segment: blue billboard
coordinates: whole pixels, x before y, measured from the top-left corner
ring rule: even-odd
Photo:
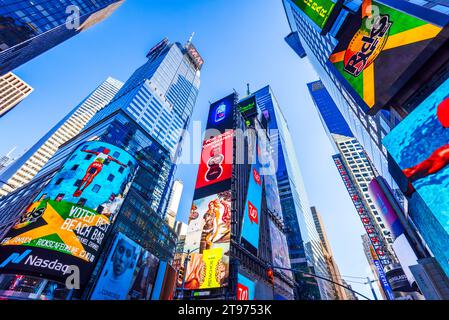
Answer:
[[[411,215],[420,232],[444,270],[449,276],[449,246],[446,245],[449,241],[449,197],[447,192],[449,185],[449,80],[446,80],[394,129],[383,141],[392,159],[399,170],[392,170],[392,174],[398,182],[403,191],[414,201],[422,199],[423,204],[411,206],[411,208],[425,206],[429,209],[418,212],[411,210]],[[415,217],[421,215],[427,211],[427,217]],[[405,180],[405,184],[400,182]]]

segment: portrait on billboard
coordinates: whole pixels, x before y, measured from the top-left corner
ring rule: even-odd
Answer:
[[[129,300],[150,300],[150,296],[155,282],[159,264],[159,259],[155,256],[146,250],[142,250],[136,267],[134,276],[133,283],[129,292]]]
[[[196,200],[193,202],[189,218],[189,225],[184,250],[194,252],[190,255],[190,259],[185,274],[186,280],[185,289],[205,289],[222,287],[227,285],[229,270],[229,256],[231,232],[231,192],[227,191]]]
[[[339,42],[329,59],[348,90],[357,102],[370,114],[374,114],[387,104],[418,68],[425,63],[424,53],[428,54],[435,51],[442,43],[441,39],[435,40],[443,28],[374,0],[364,0],[358,13],[351,16],[345,23],[339,37]]]
[[[56,259],[60,262],[78,266],[81,271],[82,283],[86,278],[89,270],[96,259],[101,248],[106,234],[117,215],[127,194],[137,169],[137,161],[125,151],[112,145],[98,141],[91,141],[84,143],[74,151],[53,178],[28,207],[19,220],[2,241],[0,249],[0,256],[20,247],[31,249],[31,253],[39,254],[47,259]],[[44,274],[48,272],[48,276],[61,281],[64,277],[60,274],[55,274],[53,270],[47,269],[40,272]],[[19,272],[22,265],[13,265]],[[28,271],[28,266],[23,265],[24,271]]]
[[[122,234],[117,234],[116,238],[108,256],[105,264],[91,297],[92,300],[125,300],[127,296],[141,250],[141,247],[131,240]]]
[[[271,244],[272,254],[272,261],[274,266],[290,269],[291,267],[289,254],[287,240],[285,235],[271,219],[269,222]],[[282,272],[290,276],[292,275],[291,271],[282,270]]]

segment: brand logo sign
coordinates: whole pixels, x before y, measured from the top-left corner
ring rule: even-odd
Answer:
[[[257,207],[255,207],[249,200],[248,202],[248,210],[249,218],[252,224],[253,223],[258,224],[258,211]]]
[[[249,300],[249,288],[246,286],[239,283],[238,285],[237,300]]]
[[[364,19],[362,26],[366,26],[372,23],[371,31],[363,27],[355,34],[345,54],[344,65],[344,70],[355,77],[359,76],[365,69],[374,62],[377,57],[382,51],[388,39],[389,33],[392,23],[388,15],[381,15],[376,17]],[[369,21],[374,18],[374,23]]]
[[[3,268],[9,264],[9,263],[18,264],[27,256],[31,253],[31,250],[27,250],[21,254],[17,253],[13,253],[0,264],[0,268]]]

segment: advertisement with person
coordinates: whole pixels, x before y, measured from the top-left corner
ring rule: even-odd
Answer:
[[[445,41],[438,36],[444,28],[394,8],[394,1],[386,5],[378,1],[364,0],[358,13],[352,16],[344,24],[338,44],[329,59],[330,63],[335,67],[337,76],[346,86],[347,90],[364,110],[370,114],[375,114],[391,100],[414,74]]]
[[[252,151],[253,164],[251,166],[244,213],[242,225],[242,238],[248,242],[253,247],[258,251],[259,243],[259,226],[260,220],[259,216],[261,212],[262,198],[262,184],[263,178],[260,173],[260,167],[258,153],[260,153],[258,143],[256,142]]]
[[[184,251],[191,251],[190,258],[185,275],[185,288],[189,290],[217,288],[222,287],[227,285],[229,272],[229,264],[231,229],[231,191],[226,191],[200,199],[198,199],[193,202],[189,218],[189,225],[184,248]]]
[[[291,269],[287,240],[285,235],[274,222],[270,219],[269,223],[271,244],[272,254],[272,262],[274,267],[279,267],[289,269]],[[291,271],[281,270],[284,274],[286,274],[291,277],[292,273]]]
[[[202,188],[225,181],[229,181],[227,188],[230,188],[230,179],[232,175],[233,151],[233,130],[229,130],[222,134],[211,138],[204,141],[202,149],[201,161],[199,167],[197,180],[195,189],[199,189]]]
[[[91,296],[91,300],[149,300],[151,293],[154,284],[159,263],[159,259],[144,249],[139,245],[121,233],[118,233],[110,250],[100,276],[97,281],[95,288]]]
[[[449,274],[449,247],[444,244],[449,242],[449,215],[448,211],[449,205],[449,197],[445,196],[447,192],[447,186],[449,179],[449,143],[449,80],[446,80],[394,129],[384,138],[383,142],[391,157],[398,166],[409,183],[405,185],[400,186],[406,194],[413,197],[416,192],[429,209],[421,213],[428,211],[429,215],[417,221],[417,227],[421,230],[422,234],[432,251],[444,270]],[[399,181],[401,177],[395,177]]]
[[[248,278],[240,273],[238,273],[237,295],[237,300],[255,300],[256,283],[252,281]]]
[[[131,155],[116,146],[98,141],[90,141],[84,143],[72,153],[70,157],[47,185],[34,200],[22,215],[19,221],[8,233],[1,243],[0,250],[0,261],[15,253],[27,255],[20,263],[10,263],[2,267],[0,271],[4,272],[35,273],[53,280],[64,282],[67,275],[63,266],[74,265],[80,269],[81,283],[85,283],[100,251],[105,237],[116,217],[127,194],[137,168],[137,162]]]

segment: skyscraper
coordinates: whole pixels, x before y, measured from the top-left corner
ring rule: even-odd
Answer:
[[[181,180],[176,180],[173,185],[171,192],[167,210],[166,219],[169,225],[173,228],[175,227],[175,223],[177,214],[178,214],[178,210],[181,199],[184,186]]]
[[[23,1],[5,0],[0,7],[0,75],[3,75],[86,29],[108,17],[122,4],[125,0],[81,0],[65,1],[48,0]]]
[[[268,126],[270,130],[271,147],[275,152],[273,157],[277,167],[277,172],[276,176],[281,200],[283,221],[285,225],[291,263],[293,269],[300,269],[307,272],[313,271],[317,274],[326,274],[327,270],[321,250],[319,237],[315,227],[301,173],[295,151],[292,137],[285,117],[270,87],[268,86],[256,91],[253,95],[256,99],[258,105],[262,111],[268,114],[270,120]],[[307,279],[302,278],[300,272],[295,274],[297,281],[303,284],[299,293],[303,299],[318,299],[326,297],[322,291],[323,284],[321,280]]]
[[[10,72],[0,77],[0,118],[20,103],[24,99],[32,93],[34,89],[13,73]]]
[[[334,258],[331,246],[327,236],[323,221],[321,216],[316,207],[312,207],[311,209],[315,224],[320,238],[321,244],[329,275],[331,280],[339,284],[343,284],[341,275],[337,264]],[[331,295],[331,299],[336,300],[348,300],[346,294],[346,290],[341,286],[332,283],[328,283],[327,287],[332,288]]]
[[[94,115],[98,111],[110,103],[112,99],[122,87],[123,83],[110,77],[101,84],[57,124],[43,137],[14,163],[15,164],[0,175],[0,197],[5,195],[29,183],[61,146],[81,132],[87,123]]]
[[[151,254],[161,261],[170,262],[174,254],[177,237],[175,232],[165,222],[165,211],[159,209],[168,201],[175,164],[173,154],[177,154],[182,131],[173,132],[176,127],[183,128],[187,126],[198,93],[201,62],[199,55],[190,42],[185,46],[165,40],[150,51],[147,62],[131,76],[110,104],[97,113],[80,133],[62,145],[30,183],[7,196],[9,202],[1,204],[2,210],[23,198],[29,199],[23,204],[21,219],[5,236],[0,247],[0,255],[9,255],[9,250],[56,259],[62,263],[76,266],[80,269],[81,287],[75,294],[76,298],[87,299],[98,296],[97,283],[104,275],[103,268],[108,261],[109,249],[116,246],[130,246]],[[24,273],[32,278],[37,285],[43,285],[42,281],[64,282],[65,274],[49,268],[32,268],[25,263],[5,264],[1,267],[0,291],[10,287],[11,279]],[[20,240],[23,233],[27,233],[34,238],[32,248]],[[165,137],[161,136],[159,127],[174,129]],[[47,228],[41,229],[42,224],[46,224]],[[140,110],[140,117],[135,115]]]
[[[0,172],[4,170],[6,168],[15,160],[12,155],[12,154],[16,148],[15,146],[14,148],[9,151],[8,153],[1,157],[0,158]]]

